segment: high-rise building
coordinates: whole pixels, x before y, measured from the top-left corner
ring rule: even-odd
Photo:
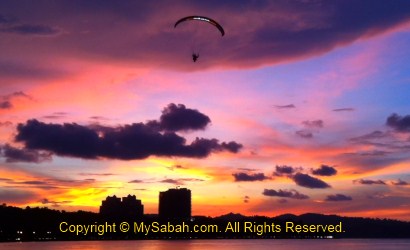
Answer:
[[[136,197],[134,194],[133,196],[129,195],[127,197],[123,197],[122,200],[114,195],[113,197],[107,196],[106,200],[102,201],[102,205],[100,207],[100,214],[108,218],[118,219],[123,218],[135,219],[139,219],[143,217],[143,210],[144,206],[142,205],[141,200],[136,199]]]
[[[159,194],[159,217],[162,219],[191,219],[191,190],[184,188],[180,189],[176,188],[177,189],[170,189]]]

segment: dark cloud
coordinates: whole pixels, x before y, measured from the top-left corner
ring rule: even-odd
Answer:
[[[320,167],[316,169],[312,169],[312,174],[322,176],[330,176],[335,175],[337,174],[337,170],[333,167],[325,165],[321,165]]]
[[[273,175],[277,176],[290,175],[294,174],[298,169],[294,168],[290,166],[282,165],[284,166],[276,166]]]
[[[220,148],[224,150],[226,150],[233,153],[238,153],[243,146],[241,146],[243,145],[236,142],[232,141],[227,143],[226,142],[222,142]]]
[[[108,121],[109,119],[105,117],[101,116],[93,116],[89,117],[91,120],[100,121]]]
[[[3,188],[1,189],[0,190],[0,201],[3,203],[11,203],[16,204],[14,203],[23,204],[28,202],[32,199],[35,198],[36,194],[30,191],[23,190],[12,188]]]
[[[54,35],[60,33],[60,30],[56,28],[50,26],[35,24],[20,23],[17,19],[3,16],[0,15],[0,32],[7,33],[13,33],[23,35],[34,35],[45,36]]]
[[[238,168],[238,170],[243,171],[253,172],[254,171],[258,171],[258,169],[248,168]]]
[[[330,188],[331,186],[325,182],[317,178],[309,176],[310,175],[300,173],[296,173],[292,178],[295,182],[297,185],[308,188]]]
[[[380,131],[377,130],[370,133],[360,136],[348,139],[350,140],[348,141],[354,142],[368,144],[369,142],[370,141],[380,139],[382,139],[390,136],[389,134],[381,131]]]
[[[0,32],[9,33],[13,33],[23,35],[39,35],[44,36],[55,35],[61,32],[57,29],[52,27],[41,25],[19,24],[21,25],[13,25],[8,27],[4,27],[0,28]]]
[[[58,201],[60,202],[50,200],[46,198],[44,198],[39,201],[40,202],[45,205],[51,205],[53,207],[58,207],[63,204],[71,203],[71,201]]]
[[[274,106],[278,109],[292,109],[297,107],[293,104],[289,104],[287,105],[276,105]]]
[[[49,183],[45,181],[22,181],[20,182],[15,182],[19,184],[34,185],[45,185]]]
[[[144,183],[145,181],[137,179],[133,180],[132,180],[127,183]]]
[[[362,156],[385,156],[389,154],[391,154],[391,152],[384,151],[378,150],[373,150],[371,151],[364,151],[358,152],[355,154]]]
[[[358,180],[354,180],[353,183],[355,183],[367,185],[374,185],[372,184],[381,185],[386,185],[386,183],[384,181],[380,180],[372,180],[360,179]]]
[[[13,106],[12,105],[10,101],[3,101],[1,102],[0,103],[0,109],[9,109]]]
[[[40,152],[36,150],[28,149],[21,149],[10,146],[11,145],[6,144],[6,145],[2,147],[1,157],[2,155],[5,159],[6,157],[6,162],[26,162],[37,163],[41,163],[45,161],[51,161],[52,157],[52,154],[48,152]]]
[[[177,185],[182,185],[184,184],[180,181],[176,179],[165,179],[159,182],[166,183]]]
[[[49,79],[61,77],[67,73],[53,66],[47,65],[47,67],[39,65],[38,63],[34,63],[30,64],[31,63],[24,61],[25,62],[5,61],[0,59],[0,78],[11,79],[31,79],[35,78],[40,79]]]
[[[297,191],[292,189],[290,190],[286,190],[278,189],[280,190],[268,189],[264,189],[263,193],[262,194],[266,196],[274,196],[287,198],[298,199],[307,199],[310,197]]]
[[[27,149],[40,150],[47,150],[61,156],[68,156],[91,159],[107,158],[127,160],[136,159],[143,159],[153,155],[169,157],[174,156],[198,158],[203,158],[215,152],[226,151],[236,153],[242,148],[242,145],[233,141],[220,143],[217,139],[196,138],[189,144],[186,143],[186,139],[182,137],[174,132],[164,131],[157,125],[163,122],[151,121],[147,123],[135,123],[118,127],[89,126],[85,126],[74,123],[56,124],[49,124],[33,119],[17,126],[17,134],[14,140],[24,143]],[[190,117],[190,122],[181,123],[178,128],[176,123],[165,128],[182,129],[199,128],[197,124]],[[204,118],[195,111],[187,111],[186,107],[178,106],[184,110],[181,114],[187,114]],[[168,105],[168,107],[174,107],[174,105]],[[184,115],[178,115],[182,119]]]
[[[109,1],[97,2],[59,1],[52,4],[46,2],[25,3],[25,8],[30,10],[21,15],[21,6],[13,1],[0,2],[0,9],[5,13],[12,13],[31,22],[14,21],[12,28],[6,28],[10,21],[1,22],[4,31],[20,34],[52,35],[63,30],[69,30],[59,37],[58,42],[47,44],[50,52],[49,56],[96,57],[127,61],[146,66],[161,66],[166,68],[193,69],[186,64],[190,55],[183,52],[195,37],[202,49],[207,51],[207,60],[202,61],[201,70],[214,65],[233,67],[255,67],[298,60],[320,55],[362,39],[384,33],[408,21],[410,14],[410,3],[406,0],[387,1],[375,0],[366,0],[360,1],[347,0],[343,1],[257,1],[227,1],[223,3],[219,1],[179,1],[171,5],[167,2],[135,1]],[[215,30],[194,33],[190,28],[173,29],[173,23],[188,13],[212,13],[212,17],[221,23],[227,32],[223,40]],[[37,53],[44,54],[44,50],[35,51],[36,46],[25,45],[21,46],[22,52]],[[129,34],[123,39],[115,39],[122,34]],[[96,41],[105,41],[96,46]],[[112,21],[121,19],[121,23]],[[282,13],[275,16],[271,13]]]
[[[352,111],[355,111],[355,109],[353,108],[340,108],[336,109],[333,109],[334,112],[339,112],[350,111],[348,112]]]
[[[68,113],[64,112],[53,112],[52,114],[43,116],[43,118],[48,119],[60,119],[65,117]]]
[[[112,173],[80,173],[77,175],[84,176],[113,176],[117,174]]]
[[[245,204],[246,203],[249,203],[250,201],[250,197],[248,196],[244,196],[243,200]]]
[[[399,115],[394,113],[387,118],[386,125],[390,127],[399,132],[410,132],[410,115],[403,116],[399,116]]]
[[[0,14],[0,24],[2,24],[10,22],[10,20],[7,20],[9,19],[4,16]]]
[[[137,179],[129,181],[128,183],[132,183],[136,184],[143,183],[166,183],[176,185],[185,185],[187,181],[188,182],[201,182],[205,181],[204,179],[194,178],[164,178],[166,179],[158,180],[153,179],[145,180]]]
[[[167,183],[177,185],[185,185],[186,182],[200,182],[204,181],[203,179],[193,178],[178,178],[176,179],[169,178],[159,181],[162,183]]]
[[[162,129],[168,131],[198,130],[207,128],[206,127],[211,121],[209,117],[201,113],[197,110],[191,109],[186,108],[184,104],[177,104],[172,103],[163,109],[163,110],[159,120],[159,124]]]
[[[28,95],[21,91],[19,91],[6,95],[0,96],[0,109],[9,109],[13,107],[12,100],[19,97],[23,97],[28,99],[32,99],[32,97]],[[0,71],[1,73],[1,68]]]
[[[394,185],[400,185],[398,186],[403,185],[409,185],[409,183],[400,179],[396,180],[398,181],[393,181],[391,182],[393,186]]]
[[[183,165],[175,165],[167,167],[169,170],[174,171],[176,169],[189,169],[186,167],[181,166]]]
[[[390,153],[385,151],[364,151],[360,152],[345,153],[341,154],[337,157],[340,165],[347,165],[354,166],[358,167],[363,170],[370,170],[374,171],[376,169],[381,169],[392,165],[393,164],[405,161],[409,158],[404,154],[402,155],[398,154],[390,156],[389,157]]]
[[[239,182],[243,181],[246,182],[259,181],[263,181],[267,179],[269,179],[270,178],[264,175],[266,174],[262,173],[248,174],[249,173],[239,172],[241,173],[237,173],[231,174],[234,176],[235,182]]]
[[[312,132],[311,132],[307,130],[298,130],[300,131],[296,131],[295,134],[300,137],[305,139],[309,139],[313,138],[313,136]]]
[[[351,201],[353,197],[341,194],[336,194],[334,195],[328,195],[325,200],[326,201]]]
[[[7,181],[7,184],[12,185],[11,187],[18,188],[30,188],[28,189],[34,188],[47,190],[65,188],[63,189],[69,188],[85,186],[88,186],[97,181],[94,179],[86,179],[80,180],[68,179],[48,178],[44,178],[38,177],[38,179],[18,180],[20,181],[13,180]]]
[[[303,121],[302,123],[305,127],[310,128],[323,128],[324,126],[324,122],[321,120],[311,120],[313,121],[306,120],[308,121]]]

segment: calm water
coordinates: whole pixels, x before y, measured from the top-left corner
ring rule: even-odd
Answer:
[[[12,243],[0,243],[0,250],[20,250],[24,249],[37,250],[103,250],[107,249],[112,250],[129,250],[133,249],[144,250],[168,250],[172,249],[185,250],[248,250],[252,249],[263,250],[274,250],[325,249],[339,250],[337,249],[350,250],[387,250],[410,249],[410,239],[401,240],[357,239],[353,240],[349,239],[333,240],[276,240],[269,239],[265,240],[219,240],[165,241],[161,240],[139,241],[104,241],[60,242],[34,242]]]

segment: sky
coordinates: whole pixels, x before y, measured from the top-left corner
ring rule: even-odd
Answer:
[[[192,189],[192,215],[216,216],[232,212],[247,215],[267,215],[317,213],[410,220],[410,2],[406,0],[386,1],[322,1],[318,0],[266,1],[63,1],[7,1],[0,1],[0,203],[21,207],[38,206],[70,211],[84,210],[97,212],[106,196],[135,194],[144,203],[145,213],[158,213],[158,193],[177,186]],[[212,24],[193,20],[174,25],[180,18],[193,15],[207,16],[218,22],[225,30],[224,37]],[[192,62],[192,53],[199,53],[198,62]]]

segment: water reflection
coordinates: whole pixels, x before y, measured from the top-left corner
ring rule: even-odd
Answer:
[[[265,250],[276,249],[274,250],[326,249],[330,248],[333,250],[343,249],[356,250],[406,250],[410,249],[410,239],[353,239],[331,240],[271,240],[273,239],[261,240],[256,240],[159,240],[129,241],[77,241],[55,242],[46,242],[0,243],[0,249],[5,250],[80,250],[136,250],[168,250],[172,249],[183,250],[248,250],[252,249]]]

